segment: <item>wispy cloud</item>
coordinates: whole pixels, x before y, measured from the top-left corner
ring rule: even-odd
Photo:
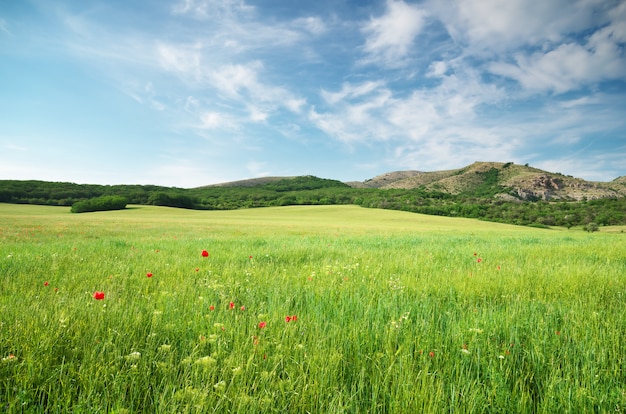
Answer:
[[[425,24],[426,12],[414,5],[408,4],[401,0],[387,0],[387,9],[385,14],[379,17],[374,17],[368,22],[363,25],[362,30],[367,37],[363,48],[367,56],[362,62],[366,63],[375,63],[391,67],[404,66],[406,56],[412,51],[413,43],[417,35],[422,31]]]
[[[247,5],[244,0],[182,0],[173,6],[173,12],[176,14],[186,14],[198,19],[217,19],[232,18],[244,13],[252,13],[255,9],[253,6]]]
[[[4,18],[0,18],[0,31],[6,34],[6,35],[13,36],[13,35],[9,29],[8,27],[8,23]]]

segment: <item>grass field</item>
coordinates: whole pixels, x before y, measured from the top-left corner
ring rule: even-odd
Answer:
[[[193,211],[140,206],[117,212],[70,214],[68,208],[0,204],[0,412],[50,412],[183,413],[210,412],[275,413],[558,412],[626,412],[626,237],[621,229],[604,228],[598,233],[558,229],[546,230],[346,206],[310,206],[226,211]]]

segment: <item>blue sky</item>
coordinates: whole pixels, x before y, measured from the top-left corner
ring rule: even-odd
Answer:
[[[100,184],[152,184],[191,187],[261,176],[313,175],[347,181],[361,181],[386,172],[407,169],[430,171],[459,168],[476,161],[512,161],[591,180],[609,181],[626,173],[626,2],[609,0],[482,0],[368,1],[346,0],[89,0],[0,0],[0,179],[34,179]]]

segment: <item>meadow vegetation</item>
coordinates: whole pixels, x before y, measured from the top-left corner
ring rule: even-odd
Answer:
[[[626,245],[622,228],[604,227],[591,234],[579,228],[544,230],[471,220],[347,206],[299,206],[227,211],[201,211],[137,205],[120,211],[73,214],[66,207],[0,204],[0,412],[158,412],[167,413],[240,412],[252,413],[319,412],[351,413],[468,412],[623,412],[626,408],[626,313]]]

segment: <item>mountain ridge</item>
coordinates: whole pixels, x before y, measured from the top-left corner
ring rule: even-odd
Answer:
[[[626,176],[621,176],[609,182],[590,181],[525,165],[516,164],[512,162],[493,162],[477,161],[462,168],[427,172],[415,170],[403,170],[384,173],[363,181],[350,181],[344,183],[353,188],[392,189],[423,189],[427,191],[436,191],[453,195],[465,193],[469,194],[488,185],[494,188],[501,187],[502,192],[495,195],[500,198],[528,201],[546,200],[565,200],[578,201],[590,199],[626,197]],[[234,181],[201,187],[254,187],[291,179],[296,177],[277,177],[273,176]]]

